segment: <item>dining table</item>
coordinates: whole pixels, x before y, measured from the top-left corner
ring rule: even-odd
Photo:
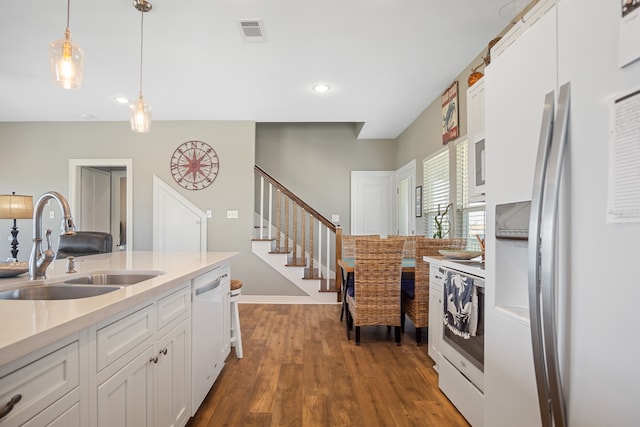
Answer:
[[[342,285],[342,290],[341,294],[342,306],[340,318],[342,322],[346,307],[346,299],[347,285],[350,275],[354,275],[355,265],[355,258],[350,258],[342,258],[337,261],[337,266],[341,269]],[[403,276],[406,274],[415,274],[415,258],[402,258],[402,272]]]

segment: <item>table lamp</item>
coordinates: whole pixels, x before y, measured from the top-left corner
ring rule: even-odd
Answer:
[[[14,260],[17,261],[18,248],[17,250],[18,242],[17,238],[18,232],[18,228],[16,222],[17,219],[31,219],[33,216],[33,205],[32,196],[22,195],[17,195],[13,191],[11,195],[0,195],[0,219],[13,219],[13,226],[11,229],[12,241],[11,243],[12,249],[11,253]]]

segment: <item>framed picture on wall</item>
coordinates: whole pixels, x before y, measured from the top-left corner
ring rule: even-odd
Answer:
[[[448,142],[456,139],[459,135],[459,131],[458,96],[458,82],[455,81],[445,90],[441,97],[442,111],[442,137],[443,145],[448,143]]]
[[[416,196],[415,205],[415,216],[417,217],[421,217],[422,215],[422,186],[418,186],[416,187],[415,198]]]

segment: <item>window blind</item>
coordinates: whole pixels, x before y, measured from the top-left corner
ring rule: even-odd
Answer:
[[[425,235],[429,237],[433,236],[435,232],[435,223],[434,219],[439,207],[443,212],[450,200],[449,152],[448,148],[446,147],[424,160],[423,165],[424,188],[423,191],[423,213],[425,217]],[[449,219],[445,218],[442,225],[446,233],[449,229]]]
[[[463,237],[467,239],[467,249],[472,250],[480,251],[480,244],[476,237],[477,234],[483,239],[485,235],[485,202],[470,203],[469,198],[469,176],[468,153],[468,145],[466,140],[461,140],[456,145],[456,175],[457,179],[456,198],[456,207],[455,214],[458,233],[457,237]]]

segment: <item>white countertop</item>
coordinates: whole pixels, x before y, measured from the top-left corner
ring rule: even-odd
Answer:
[[[448,268],[464,272],[478,277],[485,278],[484,262],[481,267],[479,268],[480,262],[476,261],[453,260],[443,256],[424,256],[423,260],[432,264],[438,264]]]
[[[66,260],[55,260],[47,270],[47,279],[29,282],[27,273],[15,278],[0,278],[0,291],[33,284],[47,284],[88,274],[92,272],[107,272],[111,270],[120,270],[161,271],[165,273],[152,279],[136,284],[126,286],[119,290],[95,297],[71,300],[0,300],[0,366],[12,361],[129,308],[155,297],[170,289],[220,265],[226,263],[239,254],[239,252],[152,252],[135,251],[108,253],[77,258],[75,274],[66,274]]]

